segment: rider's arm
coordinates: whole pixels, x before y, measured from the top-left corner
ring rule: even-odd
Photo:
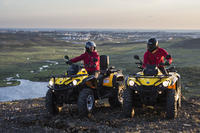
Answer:
[[[98,53],[96,52],[94,52],[93,57],[97,59],[97,61],[93,63],[97,65],[96,66],[95,70],[98,71],[100,70],[100,57]]]
[[[163,55],[165,58],[169,63],[170,65],[172,63],[172,59],[170,55],[170,58],[166,59],[166,56],[169,55],[167,51],[163,49],[162,48]]]
[[[147,63],[148,65],[148,58],[147,54],[149,53],[145,52],[143,59],[143,62],[142,67],[145,68],[146,66]]]
[[[96,70],[99,71],[100,69],[100,57],[98,53],[97,54],[97,58],[96,56],[97,60],[96,65]]]
[[[82,54],[81,55],[70,60],[71,62],[75,63],[84,59],[85,54],[86,53]]]

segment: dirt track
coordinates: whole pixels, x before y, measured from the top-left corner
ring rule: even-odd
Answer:
[[[65,107],[63,111],[57,116],[52,116],[46,113],[44,105],[44,98],[17,101],[9,102],[0,102],[0,132],[5,133],[28,133],[26,132],[33,133],[56,132],[60,133],[69,132],[127,132],[171,132],[200,132],[200,97],[194,97],[187,100],[183,100],[181,109],[178,116],[175,120],[168,120],[164,118],[164,113],[160,113],[152,109],[146,108],[140,111],[140,114],[138,114],[132,119],[123,117],[122,113],[120,108],[114,109],[109,108],[111,107],[99,107],[95,110],[94,114],[90,115],[89,118],[79,118],[77,112],[75,105],[70,107]]]

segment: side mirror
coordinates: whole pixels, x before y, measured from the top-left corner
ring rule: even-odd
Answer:
[[[64,59],[68,61],[69,59],[70,58],[66,55],[65,54]]]
[[[108,69],[115,69],[115,66],[112,66]]]
[[[171,58],[171,55],[168,55],[164,58],[169,59]]]
[[[140,59],[138,55],[134,55],[134,59],[139,60]]]

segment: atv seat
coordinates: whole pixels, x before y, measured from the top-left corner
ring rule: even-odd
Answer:
[[[100,58],[100,74],[105,75],[107,73],[109,64],[109,56],[105,55],[101,55]]]
[[[100,55],[100,73],[98,77],[99,82],[98,86],[102,86],[103,82],[103,78],[107,76],[108,69],[109,63],[109,56],[105,55]]]

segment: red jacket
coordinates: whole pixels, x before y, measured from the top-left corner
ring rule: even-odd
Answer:
[[[84,65],[85,69],[89,72],[93,72],[101,70],[100,69],[100,59],[99,54],[95,51],[91,53],[86,52],[77,57],[74,58],[70,60],[70,61],[74,63],[82,60],[84,61]],[[97,62],[93,62],[95,61],[92,59],[96,58],[97,60]]]
[[[155,65],[159,66],[159,65],[162,61],[164,64],[164,58],[169,54],[162,48],[157,48],[157,51],[154,53],[152,53],[147,50],[144,55],[143,62],[143,68],[147,67],[146,66],[146,64]],[[172,58],[168,59],[169,63],[171,64],[172,62]]]

